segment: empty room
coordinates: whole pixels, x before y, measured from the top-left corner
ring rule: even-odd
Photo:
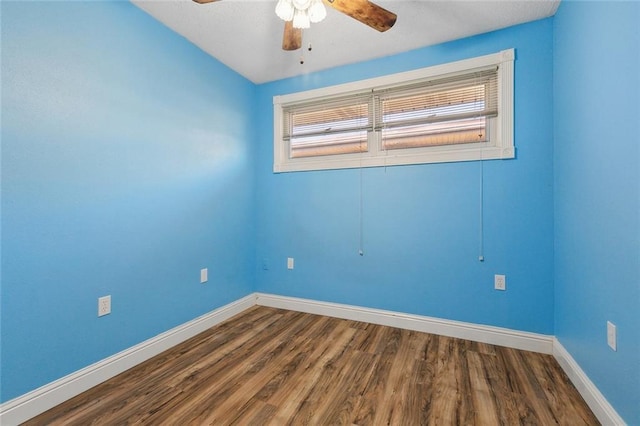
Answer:
[[[0,425],[170,424],[529,425],[640,425],[640,1],[515,1],[265,0],[1,1]]]

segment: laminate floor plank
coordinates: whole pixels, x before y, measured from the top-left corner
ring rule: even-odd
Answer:
[[[276,418],[280,424],[308,424],[318,417],[320,411],[326,402],[324,397],[344,370],[347,360],[345,355],[348,344],[355,334],[355,329],[348,327],[334,338],[329,338],[331,350],[322,356],[314,366],[312,375],[313,380],[306,380],[297,387],[297,396],[285,395],[280,396],[285,400],[283,410],[277,411]],[[306,374],[302,379],[306,379]]]
[[[354,415],[355,409],[362,397],[368,383],[368,379],[377,362],[377,355],[356,351],[350,359],[350,364],[347,370],[349,374],[342,375],[333,388],[331,393],[326,396],[330,398],[324,410],[317,418],[324,424],[337,425],[352,424],[352,419]]]
[[[312,359],[315,360],[329,348],[323,343],[323,337],[336,328],[336,324],[326,317],[320,317],[318,330],[309,335],[305,335],[305,344],[310,345],[304,349],[306,350],[296,353],[292,351],[292,357],[286,360],[279,366],[273,369],[273,373],[269,381],[260,388],[256,394],[256,398],[265,402],[269,402],[269,405],[280,405],[284,403],[299,385],[300,381],[306,374],[308,370]],[[279,395],[280,399],[275,395]]]
[[[401,334],[401,330],[377,325],[372,327],[373,331],[377,331],[378,340],[375,346],[375,353],[379,353],[379,358],[375,369],[374,369],[366,387],[364,396],[356,408],[353,423],[358,425],[373,424],[377,410],[384,404],[384,392],[393,361],[398,349],[398,341]]]
[[[374,424],[401,424],[406,411],[409,396],[413,391],[410,386],[409,374],[414,360],[414,355],[411,347],[413,331],[401,330],[399,338],[399,344],[388,374],[383,393],[383,401],[396,400],[396,404],[384,404],[376,411],[374,419]]]
[[[276,407],[256,398],[252,398],[242,407],[233,422],[233,424],[252,426],[262,426],[268,424],[275,414]]]
[[[308,352],[315,344],[319,344],[321,340],[308,338],[305,336],[312,336],[323,325],[322,321],[311,321],[315,318],[306,316],[307,321],[300,324],[297,329],[291,331],[296,336],[292,339],[283,339],[275,349],[268,352],[241,375],[237,378],[233,388],[231,394],[220,403],[211,406],[209,415],[200,423],[205,424],[231,423],[235,421],[236,413],[240,412],[248,397],[252,397],[274,377],[274,373],[292,362],[298,354]]]
[[[493,391],[485,370],[480,354],[476,352],[466,352],[467,367],[469,372],[471,400],[471,404],[474,408],[474,424],[492,425],[499,424],[499,413],[496,404],[496,397]]]
[[[531,418],[532,412],[526,405],[522,405],[517,397],[508,386],[505,378],[506,374],[504,364],[498,362],[498,358],[495,354],[495,351],[487,352],[477,353],[481,361],[485,377],[495,405],[496,414],[498,418],[498,424],[506,425],[527,424],[534,424],[538,421],[536,417]]]
[[[256,306],[27,421],[25,425],[353,425],[599,425],[598,421],[552,356],[402,329],[283,310]]]

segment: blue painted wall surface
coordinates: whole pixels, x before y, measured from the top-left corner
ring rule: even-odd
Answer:
[[[562,2],[554,21],[555,208],[555,333],[562,344],[628,424],[640,425],[640,103],[640,2]],[[617,353],[607,347],[606,320],[615,323],[618,333]]]
[[[260,207],[257,219],[257,289],[264,292],[399,311],[548,334],[553,332],[553,281],[552,20],[548,19],[471,38],[417,50],[398,55],[262,85],[257,89],[257,110],[272,111],[272,96],[334,85],[488,54],[512,47],[516,49],[515,78],[515,141],[518,159],[484,162],[484,264],[478,261],[480,241],[479,211],[481,166],[479,162],[452,163],[380,168],[273,174],[273,121],[271,112],[257,117],[258,139],[257,202]],[[360,181],[362,185],[364,257],[358,256],[360,221]],[[493,277],[496,273],[507,274],[507,292],[493,290]],[[295,257],[295,270],[286,270],[286,257]]]
[[[2,2],[2,332],[1,401],[6,401],[253,292],[254,272],[253,166],[251,118],[255,86],[175,34],[128,2]],[[97,297],[112,295],[112,314],[97,318]],[[199,269],[209,267],[209,284],[199,284]]]

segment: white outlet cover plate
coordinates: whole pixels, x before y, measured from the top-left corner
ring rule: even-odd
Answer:
[[[287,260],[287,268],[290,270],[294,269],[294,258],[289,257]]]
[[[111,313],[111,297],[109,294],[108,296],[104,296],[99,298],[98,301],[98,316],[103,316]]]
[[[200,274],[200,283],[204,283],[208,281],[208,268],[203,268],[205,269],[201,269]]]
[[[506,276],[504,275],[496,274],[494,277],[494,288],[497,290],[506,290]]]

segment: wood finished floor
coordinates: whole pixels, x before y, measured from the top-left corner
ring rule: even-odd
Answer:
[[[124,424],[211,425],[300,425],[304,424],[325,425],[595,425],[599,423],[552,356],[377,325],[256,306],[28,421],[26,425],[119,425]]]

